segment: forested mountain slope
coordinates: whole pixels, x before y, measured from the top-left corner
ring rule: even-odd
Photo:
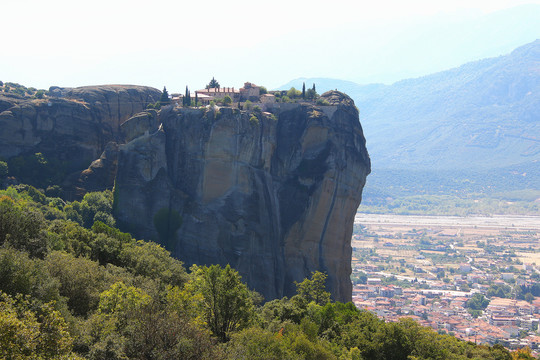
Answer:
[[[359,109],[374,169],[448,170],[481,169],[499,168],[540,161],[540,39],[514,50],[508,55],[468,63],[456,68],[422,77],[400,81],[391,85],[373,84],[362,86],[350,82],[330,79],[298,79],[282,87],[301,86],[304,81],[308,87],[315,83],[320,91],[329,88],[344,89],[354,100]]]

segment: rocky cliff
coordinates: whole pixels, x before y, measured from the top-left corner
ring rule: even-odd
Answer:
[[[100,157],[109,142],[123,142],[123,136],[120,125],[135,114],[146,108],[147,104],[157,101],[161,94],[159,90],[147,87],[124,85],[110,85],[73,88],[65,88],[51,87],[48,98],[40,99],[25,98],[9,94],[0,94],[0,154],[0,158],[8,159],[21,155],[33,154],[38,152],[42,153],[48,158],[55,158],[65,169],[68,174],[85,169],[94,160]]]
[[[125,123],[133,140],[119,148],[115,193],[115,213],[119,225],[139,237],[157,240],[187,264],[229,264],[238,270],[250,286],[263,294],[267,300],[293,294],[295,290],[294,281],[301,281],[313,271],[318,270],[328,273],[328,286],[335,300],[351,301],[351,237],[354,217],[370,167],[370,163],[357,109],[351,99],[342,93],[334,91],[323,94],[322,98],[328,102],[327,107],[308,104],[276,104],[267,112],[222,108],[190,109],[166,107],[158,114],[142,113]]]

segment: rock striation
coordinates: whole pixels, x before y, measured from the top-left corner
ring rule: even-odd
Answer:
[[[308,103],[274,104],[267,112],[220,108],[195,109],[166,107],[159,112],[157,129],[154,113],[138,114],[126,128],[133,139],[119,148],[115,192],[115,215],[121,228],[143,238],[156,240],[187,264],[229,264],[238,270],[251,287],[263,294],[266,300],[293,295],[296,281],[301,281],[313,271],[318,270],[328,273],[328,288],[335,300],[351,301],[351,237],[354,217],[370,167],[370,163],[358,111],[349,97],[334,90],[321,95],[328,105],[320,106]]]

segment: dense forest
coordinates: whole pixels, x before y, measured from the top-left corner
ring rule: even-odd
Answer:
[[[236,271],[228,266],[191,266],[188,271],[181,262],[171,257],[165,249],[154,243],[137,240],[115,228],[115,221],[112,215],[113,195],[110,191],[86,194],[82,200],[68,203],[59,198],[48,196],[27,184],[0,191],[0,358],[7,359],[391,359],[534,359],[526,349],[511,353],[500,345],[490,347],[461,341],[451,336],[439,334],[408,319],[395,323],[386,323],[367,311],[359,310],[351,303],[333,302],[325,288],[326,274],[317,272],[297,285],[297,295],[267,302],[245,285]]]

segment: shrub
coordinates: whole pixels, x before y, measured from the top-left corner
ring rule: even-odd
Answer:
[[[250,124],[256,126],[254,125],[258,126],[259,124],[259,119],[254,115],[252,115],[249,120]]]
[[[146,108],[149,109],[154,109],[159,110],[161,108],[161,104],[160,101],[155,102],[157,103],[152,103],[148,104]]]
[[[325,99],[321,99],[319,98],[316,103],[317,103],[317,105],[325,106],[329,106],[331,104]]]
[[[8,164],[6,162],[2,161],[0,161],[0,180],[4,178],[8,175]]]
[[[45,90],[39,90],[35,93],[34,97],[37,99],[42,99],[45,93]]]
[[[291,87],[287,92],[287,96],[292,99],[293,98],[301,97],[302,93],[301,91],[297,90],[293,87]]]
[[[223,104],[226,105],[231,105],[232,103],[232,98],[228,95],[226,95],[223,99]]]
[[[26,93],[24,89],[22,88],[16,88],[13,90],[13,94],[14,93],[21,96],[25,96]]]

